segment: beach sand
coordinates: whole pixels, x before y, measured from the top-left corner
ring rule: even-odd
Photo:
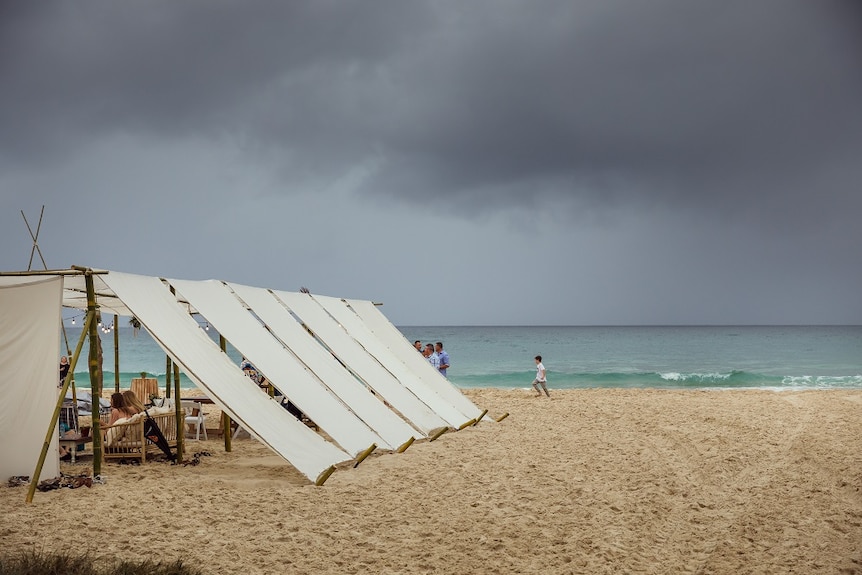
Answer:
[[[0,487],[0,544],[5,554],[25,550],[75,550],[128,559],[181,559],[208,574],[329,573],[862,573],[862,390],[782,392],[760,391],[552,390],[553,398],[533,398],[531,390],[467,390],[466,395],[495,416],[509,411],[510,417],[414,444],[404,454],[374,454],[357,468],[343,464],[321,488],[313,486],[287,463],[252,439],[237,440],[228,454],[220,440],[188,441],[188,452],[210,451],[197,466],[172,466],[159,460],[138,466],[104,463],[105,485],[36,493],[32,504],[25,504],[26,487]],[[86,472],[91,456],[75,466],[63,464],[65,472]]]

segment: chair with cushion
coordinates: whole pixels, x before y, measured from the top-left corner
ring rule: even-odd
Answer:
[[[199,440],[201,432],[203,430],[204,440],[208,439],[205,422],[205,416],[201,402],[196,402],[185,400],[181,401],[181,405],[185,413],[185,424],[188,426],[194,426],[195,432],[195,439]]]

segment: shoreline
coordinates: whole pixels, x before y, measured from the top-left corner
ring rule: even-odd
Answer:
[[[121,513],[127,519],[74,546],[103,556],[182,559],[209,573],[257,574],[286,571],[299,573],[420,572],[624,572],[862,572],[862,390],[725,390],[721,395],[693,389],[551,389],[552,398],[535,398],[526,390],[485,388],[462,391],[491,416],[509,412],[508,418],[445,434],[436,442],[418,441],[403,454],[375,453],[356,468],[343,464],[321,488],[312,486],[286,462],[252,439],[236,439],[232,453],[225,453],[221,440],[187,441],[188,452],[209,451],[196,467],[153,461],[142,466],[103,464],[106,485],[36,493],[33,504],[24,504],[24,488],[0,487],[0,503],[7,512],[0,521],[0,541],[7,550],[68,550],[81,533]],[[66,473],[86,471],[87,456],[79,464],[61,466]]]

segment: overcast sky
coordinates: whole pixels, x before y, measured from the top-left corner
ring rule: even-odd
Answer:
[[[80,0],[63,2],[10,0],[0,6],[0,270],[26,270],[32,245],[21,211],[35,228],[46,205],[38,243],[50,269],[78,265],[183,279],[217,278],[262,286],[379,301],[396,325],[599,324],[761,324],[862,323],[862,8],[857,0],[765,0],[365,1]]]

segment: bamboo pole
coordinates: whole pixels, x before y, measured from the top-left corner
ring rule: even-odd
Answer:
[[[59,415],[65,395],[72,380],[72,374],[83,346],[84,341],[88,334],[88,329],[91,322],[93,322],[93,315],[88,313],[86,317],[81,335],[75,351],[70,360],[70,368],[64,380],[53,415],[49,423],[46,435],[33,477],[30,484],[26,498],[26,503],[31,503],[45,461],[52,437],[56,432]]]
[[[464,423],[459,427],[458,426],[458,431],[460,431],[466,428],[467,427],[474,425],[478,421],[474,418]]]
[[[231,422],[230,418],[226,412],[222,410],[221,420],[224,437],[225,452],[232,452]],[[226,340],[223,335],[219,334],[219,345],[222,352],[226,354]]]
[[[113,326],[114,336],[114,348],[115,370],[114,368],[115,376],[115,392],[120,393],[120,379],[119,356],[119,334],[118,327],[119,318],[118,314],[114,314],[114,322]]]
[[[166,373],[165,398],[171,398],[171,383],[172,361],[170,356],[166,354]]]
[[[435,431],[429,436],[429,441],[434,441],[437,439],[449,430],[449,428],[447,427],[443,427],[439,428]]]
[[[478,424],[488,412],[488,409],[484,409],[480,414],[475,420],[474,426]]]
[[[92,313],[94,319],[89,324],[89,349],[88,364],[90,377],[92,402],[95,406],[99,406],[102,393],[102,364],[101,341],[97,331],[97,322],[99,318],[99,313],[96,301],[94,283],[92,272],[89,268],[85,272],[85,278],[88,306],[88,313]],[[93,476],[101,475],[102,451],[102,442],[99,417],[100,409],[91,409],[92,416],[93,450],[94,454],[93,461]]]
[[[355,460],[354,468],[358,467],[358,465],[364,461],[377,447],[376,443],[372,443],[369,447],[358,455]]]
[[[408,448],[412,445],[415,440],[415,437],[410,437],[406,442],[399,447],[397,449],[397,453],[402,453]]]
[[[320,474],[315,482],[315,486],[322,486],[325,482],[331,475],[336,469],[335,466],[330,466]]]
[[[174,363],[173,367],[174,373],[174,397],[176,421],[178,433],[177,434],[177,461],[184,461],[184,434],[185,422],[182,413],[180,389],[180,380],[179,365]]]

